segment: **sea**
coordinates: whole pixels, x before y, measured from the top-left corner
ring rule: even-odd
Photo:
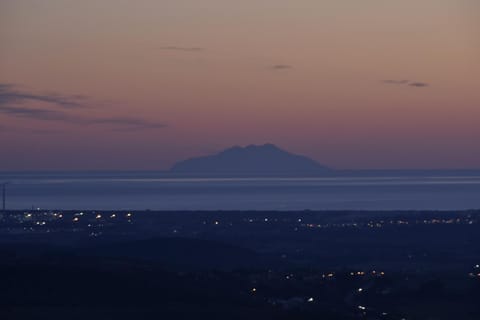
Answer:
[[[390,173],[372,174],[344,173],[337,176],[317,177],[222,178],[218,177],[178,177],[159,172],[16,172],[0,173],[0,184],[6,183],[6,208],[13,209],[104,210],[285,210],[453,210],[480,209],[480,171],[457,175],[453,173],[410,174],[406,173],[398,174]]]

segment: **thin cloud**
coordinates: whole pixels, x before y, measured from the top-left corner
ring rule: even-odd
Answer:
[[[196,52],[203,51],[204,49],[200,47],[188,47],[170,46],[160,47],[161,50],[181,51],[192,52]]]
[[[26,92],[16,90],[15,86],[8,84],[0,84],[0,106],[8,104],[19,104],[24,103],[29,101],[42,102],[52,104],[64,108],[79,108],[84,107],[84,101],[86,97],[78,95],[72,96],[65,96],[57,94],[37,94]]]
[[[399,85],[404,85],[412,87],[416,87],[420,88],[424,87],[428,87],[430,85],[427,83],[414,81],[406,80],[384,80],[382,81],[384,84]]]
[[[418,82],[413,82],[408,84],[410,85],[408,86],[417,87],[428,87],[429,85],[428,83]]]
[[[409,83],[409,80],[383,80],[382,82],[386,84],[394,84],[398,85],[405,84]]]
[[[294,67],[290,65],[278,64],[276,65],[274,65],[270,67],[271,69],[276,70],[282,70],[291,69]]]
[[[132,130],[155,129],[162,128],[166,126],[165,124],[134,117],[92,117],[73,113],[74,109],[86,107],[80,100],[86,100],[85,96],[64,96],[56,94],[46,95],[41,95],[25,92],[18,92],[13,85],[7,84],[0,84],[0,113],[10,117],[25,118],[43,121],[54,121],[80,125],[111,125],[120,130],[125,129]],[[35,108],[22,105],[28,102],[44,102],[49,104],[53,108]]]
[[[127,117],[114,117],[110,118],[98,118],[87,121],[92,124],[109,124],[113,125],[122,126],[127,130],[152,129],[164,128],[166,125],[162,123],[153,122],[145,120],[146,119]]]
[[[13,106],[7,106],[0,104],[0,113],[12,116],[23,118],[30,118],[40,120],[59,120],[72,122],[69,118],[68,114],[62,111],[46,109],[31,108],[27,107]]]

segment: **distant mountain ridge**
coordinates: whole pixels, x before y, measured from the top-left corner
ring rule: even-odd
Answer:
[[[296,176],[317,175],[330,172],[330,169],[305,156],[294,154],[283,150],[272,144],[265,144],[263,145],[251,145],[244,147],[235,146],[227,149],[217,154],[208,156],[193,158],[178,162],[169,171],[176,173],[205,174],[242,176]]]

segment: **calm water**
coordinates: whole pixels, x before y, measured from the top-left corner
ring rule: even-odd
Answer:
[[[223,209],[227,210],[242,209],[262,210],[317,209],[463,209],[480,208],[480,176],[410,177],[406,176],[388,177],[339,177],[300,179],[288,178],[242,179],[169,178],[159,173],[127,173],[36,173],[20,174],[16,173],[0,174],[0,181],[10,181],[7,191],[7,208],[20,209],[35,207],[46,209],[111,209],[206,210]]]

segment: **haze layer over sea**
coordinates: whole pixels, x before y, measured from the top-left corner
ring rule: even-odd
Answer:
[[[0,183],[7,182],[7,209],[24,209],[37,208],[46,209],[153,210],[348,210],[423,210],[476,209],[480,208],[480,171],[458,172],[358,172],[352,171],[326,177],[278,178],[220,178],[175,176],[162,172],[50,172],[0,173]]]

